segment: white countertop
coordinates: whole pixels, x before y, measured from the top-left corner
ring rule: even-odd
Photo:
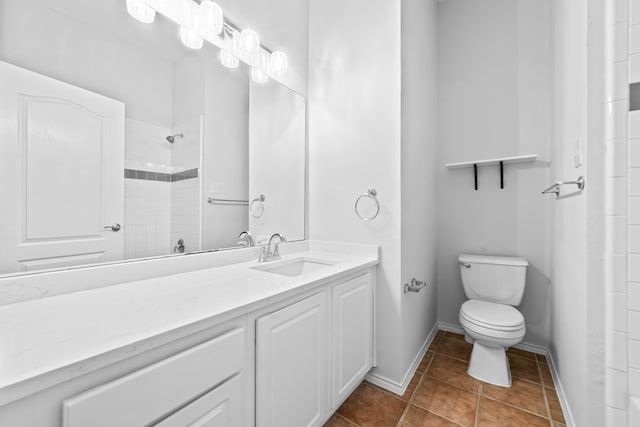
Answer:
[[[329,252],[332,248],[310,246],[310,250],[282,256],[283,260],[305,257],[330,261],[336,264],[296,277],[289,277],[249,268],[265,264],[252,261],[239,263],[83,291],[0,306],[0,406],[24,394],[26,384],[52,373],[58,373],[57,379],[67,379],[102,367],[135,353],[135,344],[202,321],[224,320],[244,314],[308,289],[354,270],[378,264],[377,248],[354,256],[355,251]],[[91,361],[90,366],[82,366],[85,361]],[[51,385],[39,384],[38,389]],[[53,376],[48,382],[57,381]]]

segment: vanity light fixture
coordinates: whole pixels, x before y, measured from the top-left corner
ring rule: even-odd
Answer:
[[[234,69],[238,67],[239,65],[239,59],[236,57],[231,53],[225,50],[221,49],[220,52],[220,61],[223,66],[230,69]]]
[[[245,29],[241,31],[239,36],[238,53],[241,57],[246,59],[251,60],[259,54],[261,46],[260,45],[260,39],[258,34],[256,31],[249,29]]]
[[[283,76],[287,71],[288,65],[287,56],[284,52],[280,51],[275,51],[270,54],[269,66],[270,72],[272,76],[277,77]]]
[[[143,23],[150,23],[154,22],[155,18],[156,11],[152,8],[140,0],[126,0],[127,12],[135,19]]]
[[[251,77],[254,82],[259,84],[263,84],[267,82],[269,78],[268,79],[268,75],[265,72],[258,68],[252,68],[251,71]]]
[[[222,8],[215,2],[211,0],[202,0],[200,4],[200,16],[199,16],[201,35],[207,36],[218,35],[222,33],[224,26],[224,18]]]
[[[180,26],[180,41],[187,47],[193,49],[201,49],[203,46],[203,38],[201,34],[201,26],[202,22],[201,17],[201,9],[199,5],[196,12],[189,13],[188,19],[188,23]]]
[[[283,76],[287,73],[288,67],[287,55],[281,51],[272,51],[260,44],[260,37],[257,32],[251,29],[241,30],[231,22],[224,17],[222,9],[215,0],[193,0],[197,7],[189,7],[188,22],[183,22],[179,32],[181,42],[190,49],[199,49],[203,47],[205,38],[217,45],[211,38],[218,37],[224,40],[227,47],[222,47],[220,51],[220,60],[223,66],[233,69],[239,67],[239,57],[254,65],[258,63],[258,67],[252,67],[251,74],[253,81],[257,83],[266,83],[270,76],[278,78]],[[127,11],[135,19],[144,23],[152,23],[155,19],[156,11],[143,0],[126,0]]]
[[[191,27],[181,26],[180,29],[180,38],[182,43],[187,47],[193,49],[201,49],[203,46],[203,39],[197,30]]]

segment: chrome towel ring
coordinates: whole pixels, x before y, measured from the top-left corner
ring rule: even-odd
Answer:
[[[261,194],[258,198],[254,198],[250,203],[249,205],[249,209],[250,213],[253,218],[259,218],[263,215],[264,211],[264,203],[263,203],[266,199],[265,195]],[[254,212],[254,205],[255,203],[259,203],[258,209],[259,211],[258,213]]]
[[[357,216],[361,219],[365,221],[369,221],[375,219],[378,215],[380,211],[380,205],[377,199],[377,191],[373,188],[369,188],[366,192],[358,197],[355,202],[354,207],[355,212]],[[360,203],[363,198],[367,198],[372,200],[375,204],[376,208],[374,214],[368,217],[365,216],[360,213],[358,208]]]

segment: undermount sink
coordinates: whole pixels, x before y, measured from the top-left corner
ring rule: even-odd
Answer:
[[[290,277],[294,277],[322,269],[336,264],[335,262],[324,260],[308,258],[298,258],[298,259],[278,261],[279,262],[266,263],[263,265],[251,267],[253,269]]]

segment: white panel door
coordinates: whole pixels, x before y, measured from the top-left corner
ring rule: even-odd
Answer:
[[[320,293],[257,320],[256,379],[256,425],[275,427],[299,427],[319,425],[327,409],[327,338],[326,293]]]
[[[333,330],[331,335],[333,340],[332,393],[332,408],[336,409],[361,381],[372,366],[373,343],[373,292],[371,275],[366,273],[334,287],[332,291],[332,320]]]
[[[4,62],[0,62],[0,173],[3,214],[0,224],[0,273],[60,267],[96,262],[122,259],[125,233],[104,227],[122,223],[124,206],[124,104],[105,97]]]

